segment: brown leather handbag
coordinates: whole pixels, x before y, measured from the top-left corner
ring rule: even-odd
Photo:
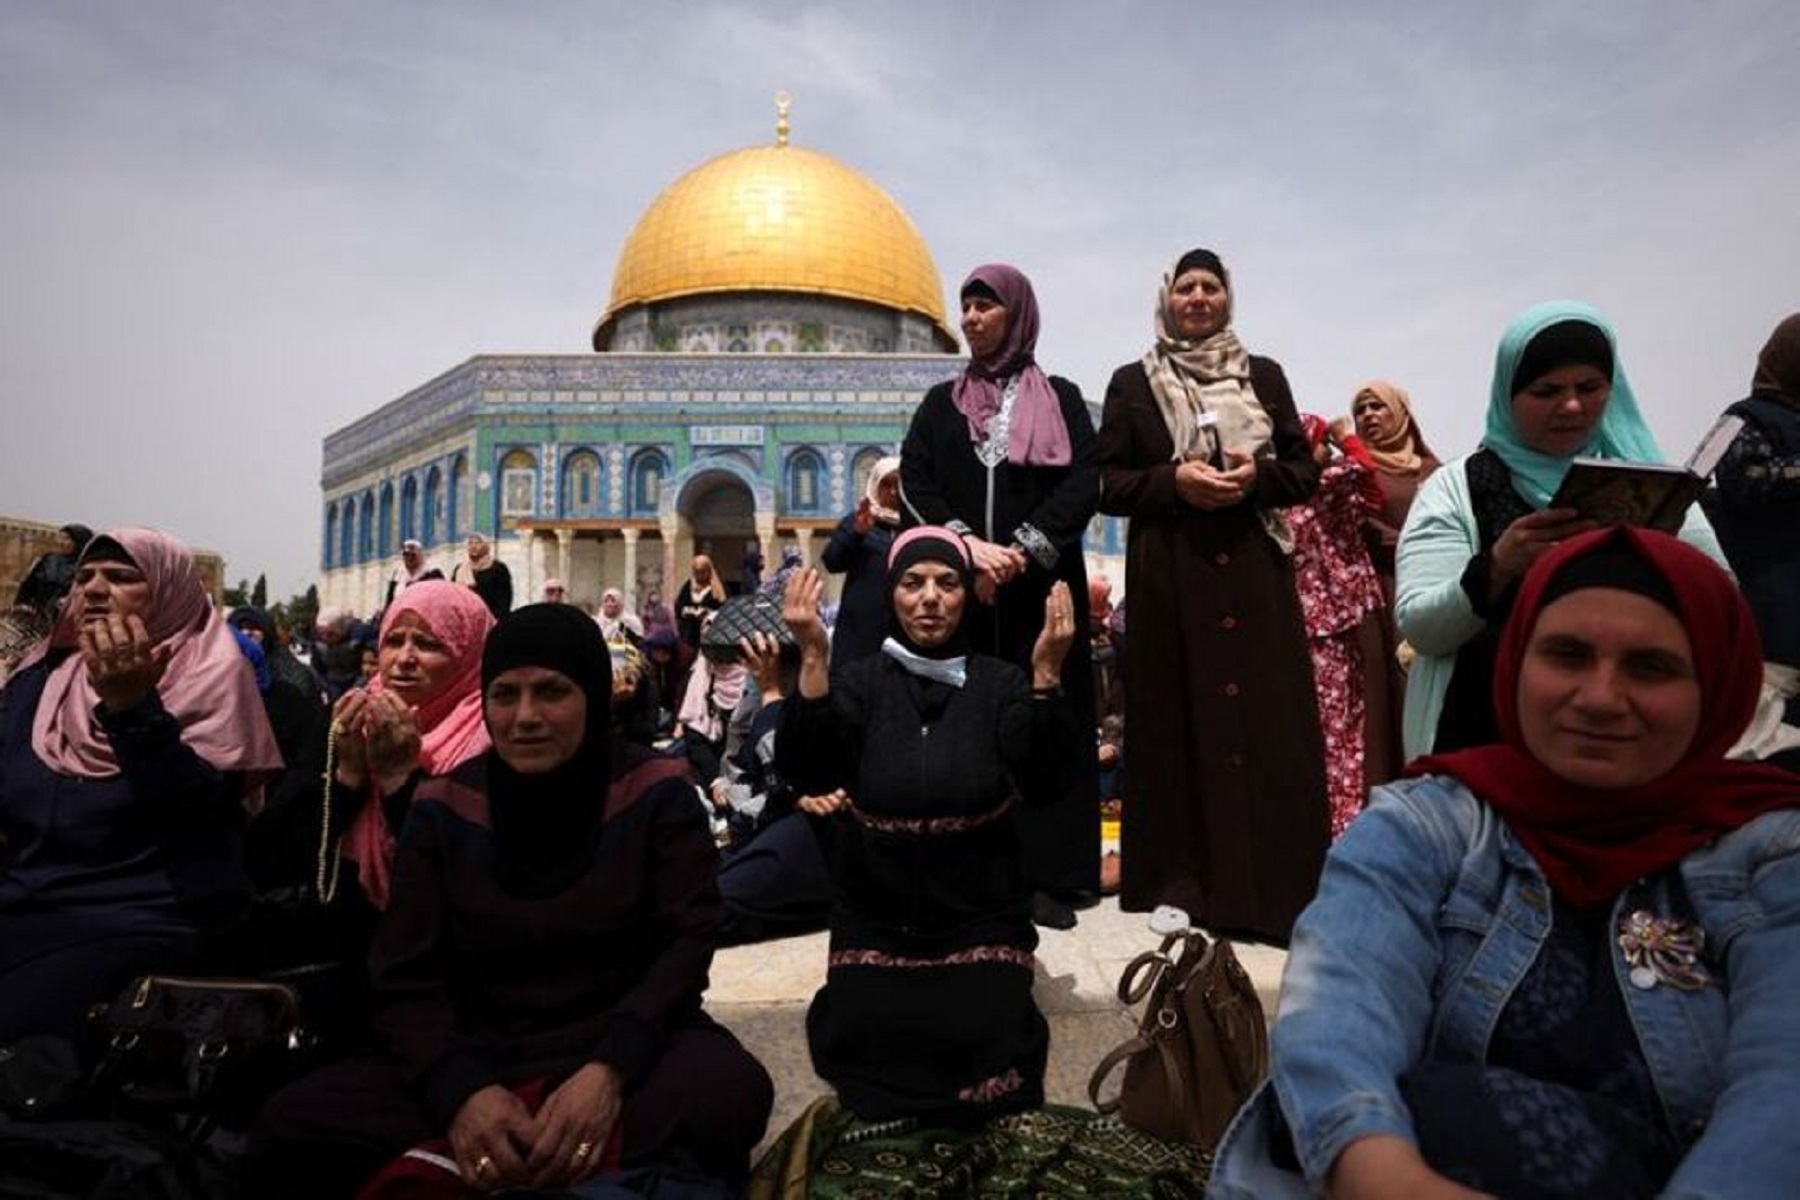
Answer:
[[[1267,1073],[1269,1049],[1266,1019],[1255,987],[1227,941],[1189,930],[1166,936],[1160,948],[1140,955],[1127,966],[1119,985],[1119,999],[1128,1004],[1145,1003],[1138,1034],[1106,1054],[1088,1082],[1090,1098],[1101,1114],[1117,1113],[1124,1123],[1160,1139],[1194,1144],[1211,1153],[1239,1108]],[[1102,1085],[1122,1062],[1126,1068],[1118,1096],[1102,1101]]]

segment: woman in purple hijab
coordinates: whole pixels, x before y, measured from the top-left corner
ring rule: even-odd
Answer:
[[[1030,280],[1012,265],[988,264],[972,270],[961,288],[962,327],[971,359],[959,377],[929,390],[916,411],[902,449],[901,481],[905,524],[944,525],[966,537],[976,569],[978,603],[965,618],[973,650],[1027,666],[1052,583],[1065,581],[1077,607],[1077,627],[1085,627],[1087,588],[1081,537],[1099,502],[1099,477],[1095,434],[1088,409],[1075,383],[1045,374],[1035,359],[1040,313]],[[1041,923],[1065,929],[1075,923],[1074,911],[1098,895],[1099,837],[1097,763],[1089,758],[1086,769],[1068,778],[1060,796],[1029,810],[1025,825],[1026,864],[1035,890],[1034,910]],[[1085,643],[1079,638],[1063,665],[1064,698],[1080,727],[1095,728],[1094,703]]]

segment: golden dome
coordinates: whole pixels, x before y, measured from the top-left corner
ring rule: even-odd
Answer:
[[[741,149],[718,156],[679,178],[657,197],[628,237],[615,268],[610,301],[593,334],[596,350],[606,344],[612,323],[627,308],[681,297],[730,292],[797,292],[842,298],[920,314],[954,347],[956,339],[945,321],[940,278],[925,242],[898,203],[868,178],[826,154],[786,144]]]

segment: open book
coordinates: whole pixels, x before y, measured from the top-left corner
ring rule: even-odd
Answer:
[[[1572,509],[1602,525],[1621,523],[1672,533],[1678,533],[1688,509],[1701,494],[1710,475],[1744,425],[1743,418],[1725,414],[1712,427],[1683,466],[1577,457],[1548,507]]]

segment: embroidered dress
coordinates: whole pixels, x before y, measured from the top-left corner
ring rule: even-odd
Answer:
[[[1034,932],[1020,847],[1019,799],[1045,794],[1045,783],[1072,769],[1082,741],[1059,700],[1032,700],[1023,673],[1013,665],[977,655],[969,657],[963,686],[917,677],[888,655],[875,655],[838,671],[825,698],[786,700],[776,746],[778,767],[803,795],[845,787],[854,808],[816,821],[835,887],[827,981],[808,1010],[808,1038],[815,1071],[836,1088],[845,1105],[866,1121],[907,1117],[963,1123],[1041,1105],[1049,1030],[1032,997]]]
[[[1352,458],[1333,461],[1322,473],[1318,490],[1308,502],[1287,511],[1295,542],[1294,563],[1296,585],[1309,638],[1323,739],[1332,838],[1339,837],[1365,805],[1369,780],[1365,771],[1368,688],[1382,685],[1382,675],[1371,680],[1361,632],[1365,623],[1380,613],[1383,601],[1378,579],[1362,538],[1363,491],[1370,469]],[[1386,664],[1373,664],[1384,674]]]

